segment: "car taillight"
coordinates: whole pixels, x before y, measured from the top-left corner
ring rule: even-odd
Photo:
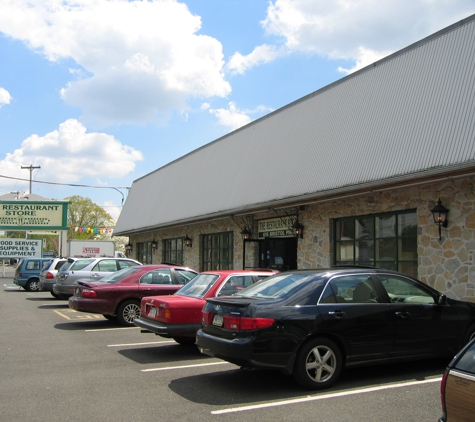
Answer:
[[[47,279],[53,279],[55,278],[53,274],[49,272],[48,272],[45,277]]]
[[[272,326],[275,320],[271,318],[260,318],[240,317],[227,315],[223,315],[223,328],[230,330],[237,330],[241,331],[246,330],[253,330],[260,329]]]
[[[82,296],[85,297],[97,297],[97,292],[91,289],[83,289],[81,293]]]
[[[202,312],[202,323],[208,325],[210,325],[212,321],[212,318],[214,314],[209,312],[203,311]]]
[[[23,276],[21,272],[18,274],[19,278],[23,278]]]

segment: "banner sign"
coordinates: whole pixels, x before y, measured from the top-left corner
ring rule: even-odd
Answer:
[[[69,230],[67,223],[67,214],[69,202],[65,201],[61,202],[53,201],[0,201],[0,230]]]
[[[296,222],[296,216],[292,216],[288,217],[286,217],[263,220],[258,221],[258,239],[263,239],[267,237],[292,237],[295,235],[291,229],[292,225]]]
[[[9,259],[13,258],[17,259],[24,258],[42,258],[43,241],[40,239],[10,238],[2,238],[0,241],[0,259]]]

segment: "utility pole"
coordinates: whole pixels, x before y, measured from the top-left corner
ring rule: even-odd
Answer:
[[[30,166],[21,166],[21,169],[27,169],[30,171],[29,188],[29,193],[32,194],[32,171],[35,169],[39,169],[42,167],[38,166],[33,166],[31,163]]]

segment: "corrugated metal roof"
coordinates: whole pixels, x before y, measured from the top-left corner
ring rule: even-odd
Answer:
[[[354,189],[377,181],[420,176],[431,172],[467,166],[475,167],[475,72],[475,14],[462,21],[245,126],[188,154],[134,182],[116,226],[115,233],[120,234],[196,220],[203,217],[252,209],[259,206],[343,189]]]

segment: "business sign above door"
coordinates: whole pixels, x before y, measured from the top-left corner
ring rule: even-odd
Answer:
[[[267,237],[294,237],[294,233],[291,229],[292,225],[296,222],[297,216],[285,216],[285,217],[262,220],[258,221],[258,239],[263,239]]]
[[[0,230],[65,230],[69,229],[67,222],[67,214],[69,202],[41,201],[0,201]]]

